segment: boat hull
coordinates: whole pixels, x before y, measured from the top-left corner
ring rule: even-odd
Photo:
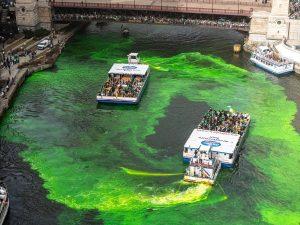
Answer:
[[[0,219],[0,225],[2,225],[3,224],[8,212],[9,208],[9,201],[8,199],[7,203],[2,210],[2,211],[0,215],[1,216]]]
[[[183,163],[187,164],[190,163],[190,159],[192,158],[189,157],[183,157]]]
[[[100,103],[117,104],[130,104],[135,105],[139,103],[140,99],[134,100],[125,100],[121,98],[105,98],[100,96],[98,97],[97,95],[97,102]]]
[[[234,164],[232,163],[223,163],[225,162],[221,163],[221,168],[226,169],[233,168],[234,166]]]
[[[197,183],[203,183],[207,184],[212,185],[215,183],[216,179],[221,168],[221,164],[219,164],[214,174],[214,177],[212,178],[197,177],[193,176],[185,175],[184,177],[184,181],[188,182]]]
[[[273,67],[270,67],[253,58],[250,58],[250,61],[256,65],[258,67],[266,71],[278,76],[285,75],[286,75],[293,72],[294,70],[293,68],[289,68],[278,71],[273,69]]]

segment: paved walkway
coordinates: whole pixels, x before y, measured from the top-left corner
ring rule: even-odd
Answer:
[[[19,66],[25,63],[29,63],[37,59],[41,58],[46,57],[46,53],[50,51],[52,48],[47,48],[43,50],[38,50],[34,47],[40,42],[40,40],[33,42],[32,46],[36,54],[35,58],[31,58],[29,55],[25,56],[19,57],[19,63],[12,65],[10,69],[2,68],[0,71],[0,80],[7,80],[8,84],[0,90],[0,118],[3,113],[8,107],[11,100],[14,94],[25,79],[26,75],[30,72],[28,67],[20,69],[19,70]],[[60,43],[64,44],[71,34],[69,33],[63,33],[61,34],[57,34],[53,41],[53,46],[58,45],[56,44]],[[28,39],[23,39],[23,42],[18,40],[18,46],[22,45],[22,43],[28,42]],[[9,55],[6,51],[5,56]],[[41,38],[43,39],[47,37]]]

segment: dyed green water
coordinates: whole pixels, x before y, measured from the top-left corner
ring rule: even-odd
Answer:
[[[25,144],[29,147],[20,154],[40,175],[44,182],[44,187],[49,191],[48,198],[76,211],[65,210],[58,218],[60,224],[82,224],[83,213],[89,210],[96,210],[100,213],[93,219],[95,223],[101,221],[107,224],[300,224],[300,189],[299,154],[300,137],[291,124],[296,112],[296,103],[287,100],[283,88],[265,79],[264,74],[252,73],[227,63],[220,58],[201,54],[201,50],[209,44],[214,45],[213,34],[218,32],[228,45],[230,37],[215,30],[201,31],[202,40],[195,40],[194,30],[185,31],[184,36],[153,27],[135,25],[131,30],[136,33],[136,38],[124,39],[119,38],[119,26],[112,25],[104,34],[99,35],[98,31],[76,36],[75,40],[66,48],[56,64],[58,70],[38,72],[32,75],[27,81],[1,124],[0,132],[7,140]],[[192,185],[181,183],[184,167],[181,162],[181,146],[171,151],[161,148],[154,148],[145,141],[148,135],[154,135],[155,128],[159,126],[159,120],[165,117],[169,106],[177,96],[183,96],[192,102],[205,102],[212,107],[225,108],[230,104],[234,109],[251,113],[253,121],[245,151],[238,169],[234,171],[223,171],[218,178],[218,184],[212,188],[202,185]],[[114,62],[125,62],[126,54],[133,50],[139,50],[143,61],[151,66],[152,70],[150,82],[139,107],[125,106],[96,106],[95,95],[101,82],[105,80],[107,71]],[[166,43],[166,37],[171,40],[178,38],[181,43]],[[148,36],[139,34],[139,28],[148,30]],[[190,49],[183,49],[182,45],[188,45]],[[188,114],[181,117],[188,119]]]

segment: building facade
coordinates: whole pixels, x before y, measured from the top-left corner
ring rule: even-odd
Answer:
[[[16,0],[15,8],[16,16],[16,21],[19,28],[21,30],[27,29],[34,30],[41,28],[46,28],[44,29],[50,30],[52,27],[52,11],[50,6],[48,0]]]
[[[296,44],[300,43],[300,21],[295,19],[289,19],[289,0],[273,0],[272,5],[272,9],[270,13],[261,11],[262,12],[253,12],[251,19],[250,29],[249,34],[249,42],[256,43],[254,42],[260,43],[273,42],[285,39],[291,43],[295,43]]]

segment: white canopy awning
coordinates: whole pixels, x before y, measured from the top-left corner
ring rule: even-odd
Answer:
[[[202,145],[205,151],[206,150],[208,146],[212,146],[212,151],[216,152],[229,153],[233,153],[241,135],[237,134],[214,131],[198,129],[194,129],[192,133],[187,141],[184,146],[186,148],[195,149],[199,149],[199,146],[201,151]]]
[[[111,74],[129,75],[139,75],[143,76],[146,75],[149,68],[149,65],[141,64],[121,64],[115,63],[111,68],[108,73]]]

